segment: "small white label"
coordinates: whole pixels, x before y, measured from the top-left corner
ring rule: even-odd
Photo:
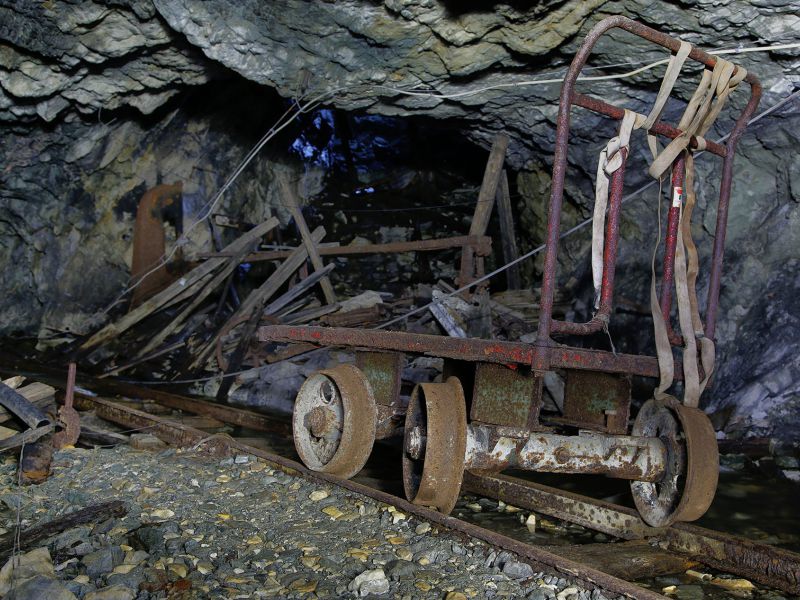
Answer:
[[[682,205],[683,195],[683,191],[682,187],[676,186],[673,189],[673,194],[672,207],[679,207]]]

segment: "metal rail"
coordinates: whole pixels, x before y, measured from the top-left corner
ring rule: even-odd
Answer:
[[[228,436],[215,435],[209,436],[206,432],[100,398],[76,394],[76,405],[87,410],[94,410],[99,417],[132,428],[147,428],[152,434],[166,442],[181,447],[196,447],[212,455],[223,456],[235,453],[246,453],[259,457],[275,468],[312,480],[332,484],[396,507],[403,511],[465,535],[482,540],[490,545],[512,552],[538,568],[577,580],[590,589],[598,589],[642,600],[664,600],[664,596],[585,565],[559,556],[547,551],[427,508],[415,505],[403,499],[349,480],[345,480],[324,473],[312,471],[297,462],[238,441]]]

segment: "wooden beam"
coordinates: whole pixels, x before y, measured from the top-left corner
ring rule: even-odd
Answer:
[[[299,231],[311,262],[315,271],[320,272],[324,267],[323,262],[300,209],[297,197],[292,187],[286,178],[282,174],[278,174],[277,179],[279,185],[283,196]],[[337,300],[333,287],[327,275],[320,279],[320,285],[323,291],[327,304],[335,304]]]
[[[470,236],[481,236],[485,235],[491,215],[509,141],[508,135],[498,133],[493,142],[472,220],[469,232]],[[464,286],[475,279],[475,253],[469,248],[464,248],[462,255],[460,273],[458,284]]]
[[[504,260],[506,264],[520,257],[516,242],[514,222],[511,207],[509,187],[507,172],[503,168],[496,195],[501,234],[501,242]],[[522,288],[519,265],[515,264],[506,270],[507,287],[514,290]]]
[[[484,236],[456,236],[448,238],[419,240],[378,244],[355,244],[342,246],[337,243],[321,244],[317,245],[317,249],[320,256],[344,256],[378,254],[393,254],[413,252],[435,251],[454,248],[472,247],[477,254],[488,255],[491,251],[491,238]],[[275,250],[251,253],[244,259],[248,262],[269,261],[286,259],[293,250]],[[228,256],[230,254],[216,253],[201,254],[199,258],[216,258]]]

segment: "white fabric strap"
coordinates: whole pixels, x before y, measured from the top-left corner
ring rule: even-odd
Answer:
[[[600,293],[604,266],[603,261],[605,218],[608,202],[610,176],[623,165],[623,156],[620,150],[629,148],[630,136],[639,115],[633,111],[625,110],[618,135],[611,139],[600,154],[596,175],[595,202],[594,206],[592,232],[592,271],[595,294],[594,303],[595,311],[599,308]]]

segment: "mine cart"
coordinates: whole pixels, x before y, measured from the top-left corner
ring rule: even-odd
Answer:
[[[260,341],[295,342],[354,349],[356,364],[343,364],[312,374],[298,392],[293,417],[295,445],[307,467],[349,478],[363,468],[375,440],[393,435],[404,415],[403,480],[408,499],[447,513],[456,503],[465,470],[498,471],[510,468],[547,472],[601,474],[630,481],[634,500],[643,519],[653,527],[697,519],[707,510],[715,494],[718,474],[718,455],[714,429],[697,402],[713,369],[713,344],[735,147],[761,96],[758,79],[741,68],[627,18],[611,16],[598,24],[583,42],[564,80],[560,97],[537,339],[532,344],[347,328],[268,326],[259,330]],[[665,226],[660,294],[652,284],[652,304],[657,356],[629,355],[555,343],[553,336],[584,336],[604,331],[611,317],[625,167],[631,130],[638,128],[668,144],[662,152],[653,142],[654,159],[649,171],[655,178],[671,171],[671,202]],[[620,122],[620,135],[611,140],[601,160],[607,189],[599,184],[593,236],[596,301],[594,317],[584,324],[553,319],[557,259],[571,111],[574,104]],[[647,117],[574,91],[575,84],[598,38],[616,27],[670,50],[673,54],[652,112]],[[694,200],[692,158],[702,150],[722,159],[716,227],[707,282],[707,306],[701,322],[694,291],[698,260],[688,225]],[[669,125],[658,118],[686,59],[703,64],[703,78],[679,126]],[[741,81],[749,84],[750,97],[724,146],[703,138],[728,95]],[[401,373],[407,354],[444,358],[441,382],[417,384],[406,406],[400,395]],[[546,425],[539,421],[545,373],[556,370],[566,374],[562,416]],[[659,380],[654,397],[641,407],[629,431],[632,375]],[[680,379],[680,399],[666,393],[674,379]],[[673,295],[680,329],[671,327]],[[683,353],[680,361],[672,357],[675,346]]]

